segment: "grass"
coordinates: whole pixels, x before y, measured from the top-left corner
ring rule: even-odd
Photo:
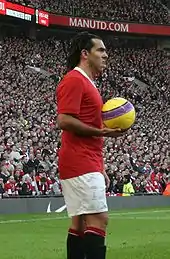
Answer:
[[[107,244],[108,250],[107,255],[107,259],[170,259],[170,249],[170,208],[166,208],[162,209],[138,210],[110,212],[110,220],[108,230]],[[65,259],[66,257],[65,241],[69,224],[69,221],[65,214],[59,214],[51,213],[53,214],[25,215],[0,215],[0,259]]]

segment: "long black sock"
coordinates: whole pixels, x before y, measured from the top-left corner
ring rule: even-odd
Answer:
[[[85,232],[84,241],[85,249],[86,259],[104,259],[106,258],[106,254],[105,237],[105,232],[102,230],[92,227],[88,227]]]
[[[84,240],[83,233],[77,231],[73,229],[69,229],[68,233],[67,242],[67,259],[85,259],[84,246]]]

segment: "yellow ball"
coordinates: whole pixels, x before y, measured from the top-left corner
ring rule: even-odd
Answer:
[[[117,128],[121,128],[119,129],[125,130],[129,129],[134,123],[135,122],[136,114],[134,106],[130,102],[123,98],[117,97],[119,98],[114,98],[109,100],[103,105],[102,112],[103,122],[105,126],[112,129]]]

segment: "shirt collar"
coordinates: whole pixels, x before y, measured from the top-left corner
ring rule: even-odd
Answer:
[[[92,85],[96,88],[96,85],[95,84],[88,76],[80,67],[76,67],[73,69],[79,72],[90,81]]]

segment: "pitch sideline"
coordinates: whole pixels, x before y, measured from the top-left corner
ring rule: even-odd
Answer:
[[[163,217],[139,217],[135,218],[135,215],[150,214],[163,213],[170,212],[170,209],[166,210],[167,209],[163,210],[154,210],[130,212],[121,212],[109,213],[109,217],[112,219],[144,219],[158,219],[156,220],[163,219],[170,219],[170,216],[166,217],[165,216]],[[59,220],[68,219],[68,217],[66,216],[58,216],[54,217],[47,217],[31,219],[7,220],[2,220],[1,219],[0,224],[5,224],[22,223],[26,223],[31,222],[42,221]],[[124,216],[126,217],[119,218],[117,217],[120,216]],[[128,216],[133,215],[130,217]]]

